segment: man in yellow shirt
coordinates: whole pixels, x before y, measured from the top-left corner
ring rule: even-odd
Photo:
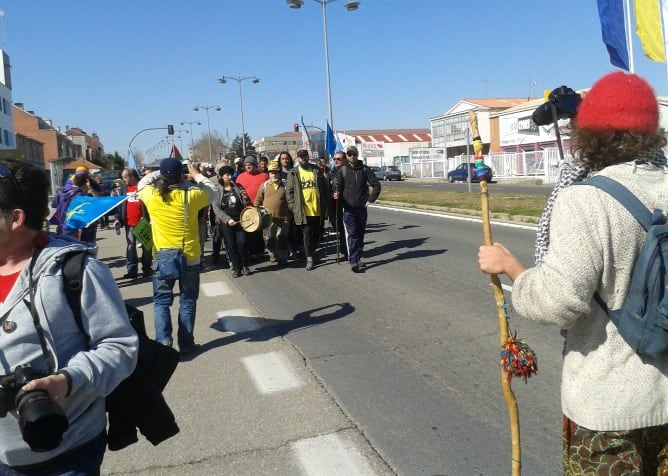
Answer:
[[[199,271],[200,255],[198,211],[208,206],[214,193],[214,187],[211,181],[195,169],[191,163],[187,165],[189,175],[194,178],[197,185],[183,179],[183,166],[178,159],[168,158],[161,162],[159,171],[153,172],[142,178],[138,185],[140,199],[146,207],[151,218],[154,260],[153,267],[153,291],[155,318],[156,340],[168,346],[173,345],[170,309],[174,299],[173,288],[178,279],[179,285],[178,343],[181,354],[189,353],[195,350],[193,331],[196,313],[196,304],[199,294]]]
[[[299,165],[291,170],[288,174],[286,191],[288,206],[293,216],[294,224],[302,228],[305,255],[306,259],[306,270],[311,271],[314,266],[314,253],[320,239],[327,215],[329,194],[327,180],[317,167],[312,166],[309,162],[309,152],[303,148],[297,152]]]

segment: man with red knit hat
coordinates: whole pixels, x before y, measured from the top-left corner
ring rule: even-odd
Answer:
[[[668,474],[668,358],[640,355],[627,342],[607,315],[607,309],[619,309],[627,297],[632,270],[646,235],[644,228],[623,204],[601,189],[586,182],[582,185],[565,187],[556,196],[550,218],[549,243],[539,265],[528,269],[500,243],[481,247],[478,255],[481,271],[490,274],[506,274],[513,281],[512,302],[518,313],[531,320],[566,330],[563,358],[561,393],[563,421],[563,471],[565,475],[599,474]],[[620,183],[649,210],[668,210],[668,176],[665,172],[666,160],[661,150],[667,143],[659,127],[658,103],[654,92],[645,80],[634,74],[615,72],[601,78],[584,97],[577,111],[570,138],[572,150],[579,165],[586,169],[591,177],[604,177]]]

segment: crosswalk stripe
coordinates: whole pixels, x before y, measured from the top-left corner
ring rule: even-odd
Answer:
[[[251,376],[255,384],[258,391],[263,394],[280,392],[300,387],[305,384],[295,373],[286,357],[281,352],[269,352],[271,353],[259,354],[245,357],[241,359],[243,364]]]
[[[370,476],[374,474],[363,457],[355,449],[344,444],[340,437],[335,434],[331,434],[300,440],[292,443],[292,448],[303,468],[308,476]]]
[[[221,281],[217,281],[215,282],[205,283],[201,283],[200,287],[204,295],[208,297],[213,297],[232,294],[232,292],[229,286]]]

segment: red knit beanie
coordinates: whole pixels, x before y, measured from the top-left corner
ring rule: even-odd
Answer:
[[[634,74],[627,74],[621,71],[608,74],[597,81],[585,95],[577,111],[576,122],[579,127],[597,130],[612,130],[633,131],[646,134],[653,134],[657,132],[659,119],[658,105],[655,93],[650,85],[642,78]]]

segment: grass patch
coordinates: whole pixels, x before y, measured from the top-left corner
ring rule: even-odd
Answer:
[[[473,184],[471,193],[464,191],[446,191],[428,190],[418,187],[387,187],[382,190],[380,199],[388,201],[451,208],[456,208],[481,211],[481,201],[479,185]],[[504,213],[513,216],[517,215],[524,216],[539,217],[550,194],[531,195],[527,194],[509,193],[495,191],[489,193],[489,207],[491,213]]]

